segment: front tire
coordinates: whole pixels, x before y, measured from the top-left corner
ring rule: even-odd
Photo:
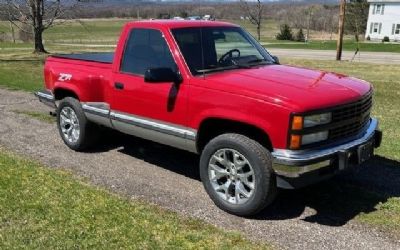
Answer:
[[[70,97],[66,97],[60,101],[57,110],[57,123],[59,132],[61,137],[66,145],[70,148],[76,151],[82,151],[88,148],[93,145],[96,137],[96,133],[97,129],[96,125],[87,120],[81,105],[79,101],[74,98]]]
[[[229,213],[241,216],[250,216],[256,214],[272,203],[277,194],[277,188],[275,175],[272,169],[272,158],[270,152],[257,142],[245,136],[238,134],[224,134],[215,138],[208,143],[202,153],[200,161],[200,177],[207,192],[216,205]]]

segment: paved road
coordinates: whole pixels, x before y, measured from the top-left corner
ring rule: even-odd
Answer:
[[[268,48],[268,44],[266,47],[273,55],[280,57],[295,58],[307,59],[324,60],[334,60],[336,57],[336,51],[326,50],[319,50],[297,49],[290,49]],[[354,58],[354,62],[374,63],[379,64],[400,64],[400,53],[378,52],[362,52]],[[353,59],[354,53],[355,52],[345,51],[343,53],[343,60],[349,61]]]
[[[35,159],[52,168],[67,169],[77,175],[85,177],[94,184],[106,187],[110,190],[137,199],[143,199],[184,215],[202,219],[219,227],[239,231],[253,239],[267,241],[282,249],[400,249],[400,242],[377,230],[363,227],[352,220],[358,213],[374,211],[374,206],[385,199],[372,200],[360,207],[348,206],[352,209],[343,208],[343,212],[333,212],[321,203],[316,191],[322,189],[327,190],[323,197],[338,196],[325,184],[298,191],[283,192],[273,206],[255,218],[241,218],[227,214],[214,206],[203,189],[197,168],[198,159],[195,155],[135,138],[113,133],[92,152],[78,153],[68,150],[59,137],[55,124],[50,124],[13,112],[17,110],[36,110],[40,112],[48,112],[31,94],[20,92],[12,92],[0,89],[0,146]],[[339,179],[331,181],[335,186],[350,182],[365,189],[370,189],[391,196],[400,197],[400,168],[399,163],[381,159],[373,164],[365,167],[361,173],[351,172]]]

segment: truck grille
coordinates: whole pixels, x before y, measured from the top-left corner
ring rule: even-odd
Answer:
[[[359,100],[336,108],[332,109],[332,123],[336,123],[343,124],[330,130],[329,136],[329,140],[342,139],[347,137],[351,137],[357,135],[365,130],[367,126],[370,119],[370,114],[372,106],[372,90],[369,93],[365,95]]]

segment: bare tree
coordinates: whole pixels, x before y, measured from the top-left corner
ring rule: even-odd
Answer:
[[[261,38],[261,27],[263,10],[264,6],[261,0],[257,0],[257,2],[255,3],[249,3],[248,1],[244,0],[240,0],[241,6],[242,9],[246,12],[246,16],[249,18],[250,22],[254,25],[256,25],[257,31],[257,37],[259,41]]]
[[[62,5],[60,0],[3,0],[6,7],[4,11],[6,11],[10,22],[24,32],[33,34],[34,40],[34,53],[47,53],[43,44],[43,32],[54,24],[56,19],[60,18],[65,14],[67,9],[71,8],[71,1],[68,1],[68,7]]]
[[[360,33],[365,31],[367,27],[368,16],[369,10],[369,3],[365,0],[349,0],[347,4],[346,16],[345,29],[350,32],[354,33],[355,39],[358,44],[359,40]]]

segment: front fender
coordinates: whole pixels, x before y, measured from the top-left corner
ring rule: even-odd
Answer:
[[[190,127],[200,129],[202,123],[208,119],[222,119],[245,124],[258,128],[266,133],[270,139],[273,147],[276,148],[286,148],[288,125],[288,119],[290,112],[286,110],[274,110],[278,107],[269,107],[266,111],[265,109],[257,108],[251,112],[242,112],[236,109],[226,109],[222,107],[220,108],[215,108],[204,110],[200,113],[193,119]]]

